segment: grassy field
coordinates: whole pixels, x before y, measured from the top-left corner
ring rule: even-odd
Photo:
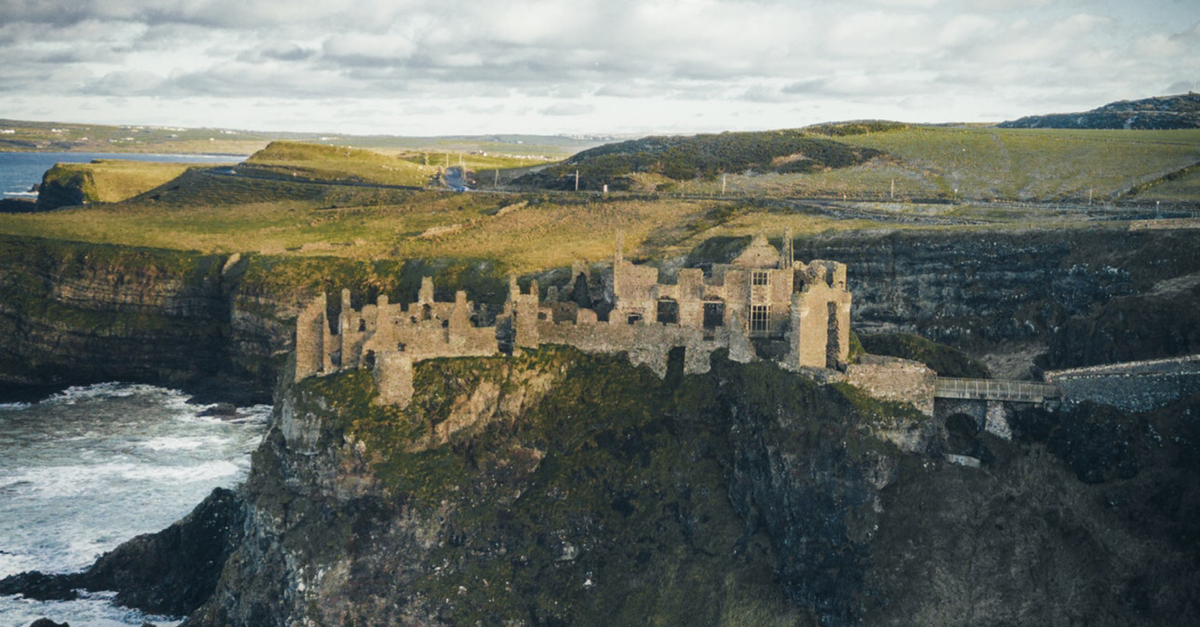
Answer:
[[[1120,198],[1133,189],[1200,161],[1200,130],[1164,131],[1116,131],[913,126],[894,130],[836,137],[839,141],[886,152],[889,156],[849,168],[802,174],[728,174],[725,183],[728,192],[768,195],[810,195],[886,199],[894,192],[897,198],[938,198],[967,200],[1086,201],[1090,196],[1096,203]],[[1138,198],[1187,199],[1187,185],[1150,186]],[[695,193],[720,192],[721,178],[711,181],[690,181],[678,184],[674,190]]]
[[[180,176],[192,166],[184,163],[166,163],[116,160],[98,160],[92,163],[80,164],[58,164],[48,172],[49,181],[68,181],[73,178],[82,177],[87,180],[85,192],[90,202],[114,203],[126,200],[160,186]]]
[[[857,202],[873,189],[886,198],[894,178],[898,197],[944,196],[947,185],[989,180],[998,195],[1061,194],[1064,189],[1116,193],[1128,185],[1196,161],[1200,132],[1025,131],[984,128],[920,127],[837,137],[888,152],[889,156],[850,168],[809,174],[729,175],[730,192],[746,186],[760,196],[845,193],[850,199],[829,207],[746,199],[700,200],[671,197],[553,193],[468,193],[371,187],[365,183],[422,186],[437,171],[436,156],[417,153],[383,154],[366,150],[278,141],[229,175],[230,167],[188,169],[175,179],[171,175],[189,166],[114,162],[84,165],[100,175],[106,199],[124,197],[164,180],[155,188],[120,202],[65,209],[45,214],[0,214],[0,233],[205,252],[364,259],[454,258],[486,260],[513,271],[528,272],[567,265],[576,260],[599,261],[610,257],[615,232],[624,231],[629,256],[660,259],[683,254],[708,237],[741,237],[763,231],[775,236],[787,227],[800,234],[856,229],[941,228],[951,230],[1008,229],[1125,228],[1124,222],[1087,223],[1077,207],[972,205],[967,187],[960,187],[959,203]],[[1194,169],[1138,193],[1196,200],[1200,176]],[[469,169],[506,168],[521,164],[520,157],[463,155]],[[675,191],[712,192],[719,180],[678,183]],[[1077,173],[1083,168],[1096,172],[1093,179]],[[666,181],[646,178],[646,187]]]
[[[246,160],[244,165],[259,174],[266,172],[277,176],[330,182],[420,186],[437,183],[438,174],[447,167],[463,167],[469,170],[516,168],[526,165],[529,160],[518,156],[505,156],[470,153],[394,151],[390,154],[356,148],[283,141],[276,141]]]
[[[862,227],[866,224],[793,212],[763,211],[736,201],[727,202],[534,194],[526,195],[399,190],[295,182],[213,174],[217,169],[195,168],[164,186],[125,202],[77,207],[39,214],[0,214],[0,233],[206,252],[249,252],[294,256],[335,256],[362,259],[448,257],[489,259],[521,273],[565,265],[577,260],[600,261],[611,256],[615,231],[625,232],[628,254],[656,258],[685,252],[698,241],[713,235],[750,235],[762,227],[773,231],[788,226],[799,233]]]

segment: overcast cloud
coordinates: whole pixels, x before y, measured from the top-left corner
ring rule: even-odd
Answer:
[[[781,0],[360,0],[350,5],[322,0],[0,0],[0,117],[65,121],[423,135],[497,132],[576,133],[709,131],[791,127],[839,119],[882,118],[909,121],[998,121],[1036,113],[1085,110],[1111,101],[1190,91],[1200,79],[1200,4],[1192,0],[1154,0],[1139,3],[1071,0],[854,0],[835,4]]]

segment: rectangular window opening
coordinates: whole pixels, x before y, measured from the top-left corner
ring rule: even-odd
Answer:
[[[750,332],[753,334],[766,334],[769,330],[769,305],[751,305],[750,310]]]

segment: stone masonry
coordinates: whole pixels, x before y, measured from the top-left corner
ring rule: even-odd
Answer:
[[[478,309],[461,290],[453,302],[435,302],[433,279],[424,278],[416,303],[390,305],[386,296],[360,310],[352,309],[349,290],[342,290],[340,313],[333,328],[328,322],[326,297],[320,297],[303,310],[297,320],[295,379],[364,367],[372,369],[382,402],[405,406],[411,400],[413,363],[439,357],[484,356],[518,351],[544,344],[566,344],[588,352],[625,353],[633,364],[644,364],[661,377],[666,374],[670,350],[683,346],[685,373],[707,372],[712,351],[725,348],[734,361],[747,362],[769,354],[788,370],[844,368],[848,358],[851,295],[846,289],[846,265],[819,260],[806,264],[793,260],[791,232],[785,230],[783,251],[776,249],[760,234],[732,263],[715,265],[707,277],[701,269],[680,269],[676,283],[661,283],[657,269],[625,261],[619,233],[606,297],[613,306],[606,315],[559,299],[554,289],[543,302],[536,282],[524,293],[511,277],[508,299],[494,326],[478,326]],[[580,263],[573,270],[572,282],[588,270]],[[501,338],[511,338],[511,347]]]

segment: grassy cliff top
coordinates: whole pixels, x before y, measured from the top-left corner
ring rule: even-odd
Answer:
[[[415,152],[391,155],[360,149],[293,142],[275,142],[236,168],[192,168],[151,190],[116,203],[72,208],[44,214],[0,214],[0,234],[220,253],[260,253],[290,256],[334,256],[361,260],[441,258],[485,259],[521,273],[610,258],[615,231],[624,231],[629,256],[661,259],[685,253],[703,240],[793,229],[797,235],[864,229],[936,228],[953,230],[1053,228],[1125,228],[1126,223],[1084,221],[1104,212],[1098,207],[1114,196],[1150,204],[1200,201],[1200,131],[1077,131],[908,126],[866,121],[784,133],[757,149],[765,155],[793,140],[830,142],[857,150],[878,150],[890,156],[841,168],[807,172],[737,173],[728,175],[730,199],[700,199],[661,195],[547,193],[510,187],[502,193],[456,193],[387,187],[422,183],[457,155]],[[104,163],[73,167],[94,174],[97,199],[116,199],[166,179],[188,165]],[[466,169],[503,168],[522,163],[518,156],[462,155]],[[986,199],[1070,200],[1078,206],[1061,208],[1048,204],[1019,207],[971,203]],[[674,181],[678,192],[720,193],[721,180]],[[842,196],[848,200],[813,204],[777,201],[774,197]],[[713,146],[738,145],[769,134],[725,134]],[[623,144],[605,149],[618,157],[633,149]],[[1086,206],[1089,193],[1095,197],[1093,216]],[[897,201],[887,200],[894,184]]]
[[[46,173],[43,183],[78,187],[83,193],[87,202],[111,203],[124,201],[164,184],[178,177],[190,168],[192,164],[115,160],[97,160],[90,163],[81,164],[59,163]]]

